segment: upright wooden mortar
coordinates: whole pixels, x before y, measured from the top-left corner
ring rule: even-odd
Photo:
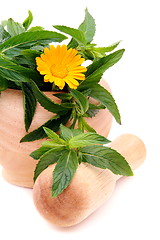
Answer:
[[[113,174],[110,170],[106,170],[100,169],[85,163],[81,163],[70,185],[56,198],[52,198],[51,194],[52,178],[52,173],[54,168],[54,164],[50,166],[40,174],[34,186],[33,191],[33,197],[35,205],[37,209],[44,218],[50,222],[59,226],[68,227],[77,224],[83,220],[104,203],[111,195],[114,189],[116,181],[122,176]],[[133,170],[139,167],[143,162],[145,158],[146,154],[146,150],[143,142],[137,137],[130,134],[126,134],[119,137],[114,141],[109,146],[122,154],[126,159],[130,165]]]

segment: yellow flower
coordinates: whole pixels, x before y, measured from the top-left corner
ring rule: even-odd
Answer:
[[[41,75],[45,75],[44,78],[44,82],[49,82],[53,83],[61,89],[63,89],[66,83],[68,84],[70,88],[75,89],[78,87],[79,83],[77,80],[84,80],[86,76],[82,73],[87,71],[86,67],[80,66],[84,61],[85,59],[80,57],[82,56],[80,55],[79,55],[77,50],[71,48],[68,50],[66,45],[64,45],[55,47],[51,44],[50,48],[44,48],[44,53],[40,55],[42,56],[36,58],[37,68]]]

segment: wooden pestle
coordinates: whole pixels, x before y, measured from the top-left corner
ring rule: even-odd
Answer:
[[[66,227],[74,225],[79,223],[83,220],[104,203],[111,195],[114,189],[116,181],[122,176],[113,174],[110,170],[97,168],[91,165],[85,163],[81,163],[78,168],[77,171],[70,184],[58,197],[52,198],[51,194],[52,178],[52,173],[54,168],[54,164],[50,166],[40,174],[33,188],[33,197],[36,208],[45,219],[54,224],[59,226]],[[129,134],[124,134],[119,137],[110,144],[110,147],[116,150],[124,156],[130,165],[133,170],[137,168],[142,164],[144,160],[146,155],[146,151],[144,143],[136,136]]]

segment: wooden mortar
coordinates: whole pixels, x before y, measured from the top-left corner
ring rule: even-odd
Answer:
[[[113,174],[110,170],[97,168],[91,165],[85,163],[81,163],[78,168],[77,171],[70,184],[58,197],[52,198],[51,194],[52,180],[52,173],[54,169],[55,165],[52,165],[42,172],[37,179],[33,188],[33,197],[35,205],[40,214],[48,221],[56,225],[64,227],[72,226],[79,223],[87,217],[105,202],[111,195],[114,189],[116,182],[121,176]],[[133,170],[137,168],[142,164],[144,160],[146,155],[146,151],[144,143],[136,136],[130,134],[126,134],[119,137],[110,144],[110,147],[116,150],[124,156],[130,165]]]

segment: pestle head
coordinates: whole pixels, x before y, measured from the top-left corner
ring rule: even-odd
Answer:
[[[51,165],[40,174],[33,188],[33,199],[36,207],[40,214],[48,221],[56,225],[65,227],[74,225],[79,222],[83,220],[83,216],[86,215],[86,210],[88,211],[88,183],[85,178],[83,169],[82,165],[77,171],[73,179],[70,184],[58,197],[52,198],[51,194],[52,182],[52,173],[56,165]]]
[[[37,179],[33,188],[33,199],[36,207],[40,214],[48,221],[56,225],[64,227],[72,226],[82,221],[104,203],[111,195],[114,189],[116,181],[121,176],[113,174],[110,170],[97,168],[93,166],[86,163],[81,163],[78,168],[70,184],[58,197],[52,198],[51,194],[52,182],[52,173],[54,169],[55,165],[51,165],[41,173]],[[141,165],[145,158],[146,154],[146,150],[143,142],[137,137],[133,135],[129,134],[124,134],[113,141],[109,146],[120,152],[126,159],[130,165],[132,169],[134,169]]]
[[[114,175],[111,171],[98,168],[95,167],[86,163],[81,163],[78,168],[70,184],[61,194],[54,198],[53,199],[51,195],[52,181],[52,173],[54,169],[55,165],[51,165],[41,173],[37,179],[33,188],[33,197],[34,203],[36,207],[39,212],[45,219],[51,223],[59,226],[66,227],[72,226],[81,222],[82,221],[104,203],[104,201],[110,197],[114,189],[116,181]]]

